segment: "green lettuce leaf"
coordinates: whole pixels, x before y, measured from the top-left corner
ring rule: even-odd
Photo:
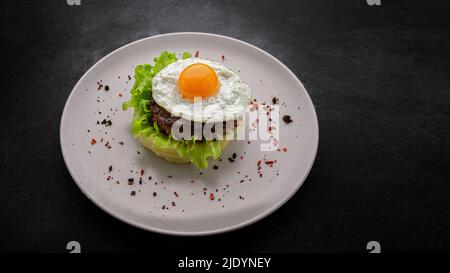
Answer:
[[[159,56],[154,58],[154,66],[147,64],[136,66],[134,76],[135,82],[131,90],[131,99],[122,105],[123,110],[134,109],[131,129],[134,137],[138,137],[142,136],[154,139],[157,146],[163,148],[175,148],[178,154],[183,157],[187,157],[197,168],[204,169],[208,167],[208,158],[218,159],[222,149],[219,141],[206,141],[200,142],[195,139],[189,140],[176,140],[162,133],[159,129],[156,123],[151,124],[151,118],[152,114],[148,107],[151,100],[152,92],[152,80],[155,75],[167,66],[177,60],[176,54],[170,52],[164,51]],[[182,55],[182,59],[192,58],[191,53],[185,52]]]

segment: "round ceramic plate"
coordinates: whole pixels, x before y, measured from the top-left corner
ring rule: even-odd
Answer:
[[[131,43],[107,55],[86,72],[71,92],[64,109],[61,121],[60,139],[63,156],[69,172],[83,193],[98,206],[113,216],[131,225],[155,232],[178,235],[206,235],[234,230],[253,223],[272,213],[294,195],[307,176],[313,164],[318,146],[318,123],[314,107],[303,85],[289,69],[274,57],[259,48],[233,38],[208,33],[172,33],[148,38]],[[280,116],[289,115],[293,119],[291,123],[280,122],[278,143],[279,148],[273,151],[261,151],[261,141],[234,141],[224,150],[220,160],[211,161],[208,169],[200,171],[190,164],[180,165],[168,163],[143,147],[131,134],[132,109],[123,112],[121,105],[130,98],[129,92],[134,82],[133,76],[135,67],[140,64],[153,64],[153,57],[158,56],[162,51],[198,53],[199,57],[221,62],[234,71],[252,88],[252,97],[271,106],[274,97],[279,98]]]

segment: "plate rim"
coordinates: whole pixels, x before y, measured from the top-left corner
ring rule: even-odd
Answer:
[[[317,154],[319,142],[319,125],[316,110],[308,92],[299,79],[287,66],[271,54],[260,48],[244,41],[224,35],[202,32],[172,32],[146,37],[124,45],[114,50],[99,60],[86,71],[73,88],[65,103],[61,117],[59,134],[60,146],[64,162],[73,180],[83,194],[98,207],[109,215],[116,219],[135,227],[144,230],[166,235],[183,236],[204,236],[225,233],[240,229],[246,227],[263,219],[275,212],[292,198],[297,192],[303,184],[308,176],[315,162]],[[294,78],[299,85],[304,89],[300,91],[305,93],[307,101],[312,107],[312,113],[314,118],[313,125],[316,129],[315,135],[317,136],[314,140],[314,150],[312,158],[308,164],[307,170],[301,178],[296,187],[292,188],[286,195],[266,210],[247,220],[234,225],[216,229],[203,231],[176,231],[157,228],[143,224],[138,223],[125,217],[116,214],[110,209],[104,206],[83,189],[82,185],[78,181],[74,172],[68,163],[67,156],[67,152],[63,144],[63,125],[66,119],[68,106],[71,101],[75,91],[83,81],[87,75],[106,59],[114,55],[118,52],[126,48],[145,41],[166,36],[177,36],[180,35],[193,35],[208,36],[218,38],[231,40],[235,42],[243,44],[256,50],[277,62],[290,76]]]

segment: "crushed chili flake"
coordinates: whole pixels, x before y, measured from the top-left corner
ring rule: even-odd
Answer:
[[[226,61],[225,60],[225,55],[221,55],[222,62]]]
[[[140,176],[143,176],[144,174],[144,169],[141,169],[140,174]]]
[[[176,197],[180,197],[179,196],[177,192],[174,192],[174,194]]]
[[[119,93],[118,96],[121,97],[124,95],[121,93]]]
[[[286,147],[282,149],[284,150],[282,151],[287,152],[288,149]]]
[[[196,59],[198,56],[199,58],[199,51],[197,50],[195,54]]]
[[[134,178],[129,178],[128,181],[128,185],[133,185],[134,183]]]
[[[272,103],[274,104],[278,104],[279,100],[280,99],[274,96],[272,99]]]
[[[142,177],[139,179],[139,184],[142,185],[143,184]]]
[[[175,207],[176,205],[176,203],[172,201],[172,206]]]
[[[214,193],[210,193],[210,199],[212,202],[215,198]]]
[[[90,145],[94,145],[98,142],[93,138],[92,138],[90,143],[92,144]]]
[[[102,89],[103,87],[102,81],[98,82],[97,83],[98,87],[97,88],[98,91]]]
[[[284,115],[282,118],[285,123],[288,124],[292,122],[293,122],[293,121],[290,115]]]

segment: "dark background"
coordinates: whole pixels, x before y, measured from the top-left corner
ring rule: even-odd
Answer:
[[[332,252],[365,252],[366,242],[374,240],[380,241],[383,252],[450,251],[450,38],[450,10],[444,1],[381,1],[382,6],[368,6],[365,0],[340,1],[336,0],[292,1],[111,1],[81,0],[81,6],[68,6],[65,0],[49,1],[0,1],[1,108],[0,125],[0,251],[39,251],[64,252],[67,241],[75,240],[81,243],[83,252],[157,251],[162,252],[179,251]],[[238,38],[262,48],[282,61],[302,80],[316,107],[320,126],[320,144],[315,164],[306,182],[292,199],[274,214],[247,228],[223,235],[195,238],[170,237],[140,230],[122,223],[100,210],[81,193],[67,171],[60,152],[59,125],[64,104],[73,87],[86,70],[109,52],[132,41],[157,34],[182,31],[210,32]]]

